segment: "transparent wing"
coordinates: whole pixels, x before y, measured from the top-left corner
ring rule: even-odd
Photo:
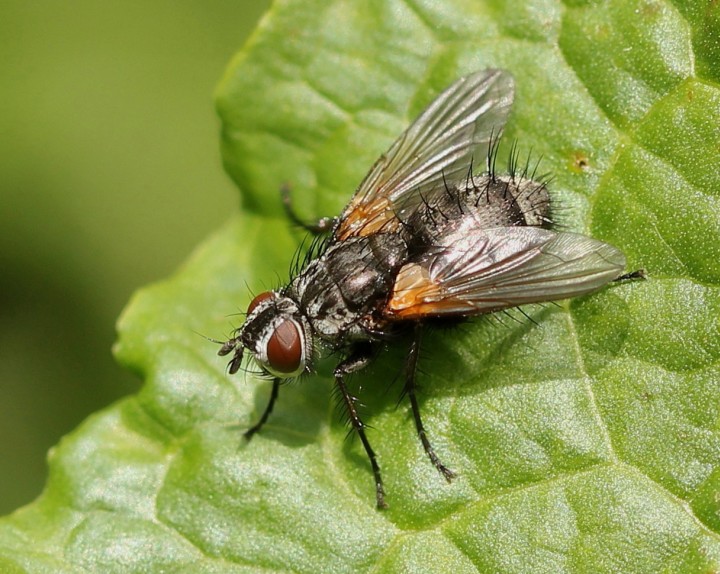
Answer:
[[[391,299],[386,310],[390,318],[415,319],[431,316],[480,314],[530,303],[558,300],[581,295],[594,291],[620,275],[625,267],[625,257],[617,248],[586,236],[572,233],[556,233],[545,229],[528,227],[488,229],[466,237],[450,240],[402,267],[396,279]]]
[[[335,234],[340,240],[354,235],[368,235],[383,230],[394,230],[399,224],[397,218],[403,216],[433,194],[444,189],[445,181],[449,185],[465,179],[473,161],[484,161],[492,142],[501,134],[514,98],[514,82],[510,73],[503,70],[489,69],[460,78],[434,100],[375,164],[342,214]]]

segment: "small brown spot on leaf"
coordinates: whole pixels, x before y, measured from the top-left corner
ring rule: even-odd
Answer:
[[[590,162],[587,154],[581,151],[576,151],[572,153],[571,160],[571,170],[577,173],[580,173],[586,170],[590,167]]]

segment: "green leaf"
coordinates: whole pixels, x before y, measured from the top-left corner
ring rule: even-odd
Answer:
[[[145,379],[142,391],[91,418],[50,453],[51,478],[41,499],[0,522],[0,571],[5,572],[563,572],[708,572],[720,569],[720,204],[720,90],[720,4],[688,1],[511,0],[379,2],[306,0],[277,2],[245,49],[235,58],[218,90],[226,168],[242,190],[244,210],[202,246],[172,279],[139,292],[120,320],[117,358]],[[278,284],[302,238],[284,220],[277,190],[289,181],[303,217],[337,214],[371,164],[433,96],[460,74],[492,66],[513,71],[518,93],[505,138],[542,161],[541,169],[550,172],[560,225],[612,242],[627,254],[630,268],[646,267],[650,281],[619,285],[570,303],[526,309],[537,325],[517,315],[475,321],[456,331],[432,331],[425,338],[421,360],[422,411],[437,452],[460,476],[447,486],[423,454],[405,403],[396,408],[403,348],[394,346],[352,384],[366,406],[369,434],[384,472],[390,509],[375,511],[371,471],[358,441],[349,441],[331,398],[332,358],[322,363],[318,375],[286,387],[267,427],[247,445],[237,429],[255,422],[268,397],[268,384],[248,376],[227,376],[216,347],[195,333],[221,338],[243,319],[230,315],[246,308],[250,292]]]

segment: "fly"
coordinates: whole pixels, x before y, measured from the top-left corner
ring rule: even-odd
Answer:
[[[512,165],[509,174],[499,176],[494,167],[497,143],[514,99],[514,78],[506,70],[490,69],[459,78],[436,98],[377,161],[339,217],[322,219],[314,224],[304,224],[293,214],[287,189],[282,197],[290,217],[311,232],[326,235],[321,248],[303,264],[287,286],[257,295],[249,305],[245,322],[219,350],[221,356],[232,354],[228,369],[231,374],[239,370],[245,349],[273,383],[269,401],[258,422],[244,433],[249,440],[267,420],[277,399],[281,382],[313,372],[313,357],[322,349],[340,353],[343,358],[334,370],[335,384],[352,426],[367,454],[373,472],[377,507],[387,507],[381,471],[357,407],[357,400],[348,390],[346,378],[367,366],[381,346],[404,331],[412,334],[405,371],[404,393],[409,398],[417,433],[429,460],[449,483],[456,475],[438,458],[423,425],[416,394],[416,368],[423,328],[435,319],[466,318],[527,304],[565,299],[593,292],[611,281],[638,274],[622,275],[626,258],[617,248],[587,236],[550,230],[549,197],[545,183],[536,181],[527,169],[520,174]],[[471,164],[476,157],[488,157],[487,171],[475,175]]]

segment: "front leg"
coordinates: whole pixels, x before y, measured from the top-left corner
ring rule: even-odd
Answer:
[[[365,426],[358,413],[356,406],[357,399],[349,393],[344,378],[348,375],[366,367],[374,355],[371,345],[364,344],[356,347],[350,355],[337,366],[334,372],[336,384],[339,390],[353,428],[359,437],[370,461],[374,477],[376,492],[376,501],[378,509],[383,509],[387,507],[382,479],[376,455],[365,434]]]
[[[244,434],[245,439],[250,440],[262,427],[266,422],[273,409],[275,403],[278,397],[281,381],[278,377],[274,378],[270,398],[263,413],[257,423],[250,427]]]

